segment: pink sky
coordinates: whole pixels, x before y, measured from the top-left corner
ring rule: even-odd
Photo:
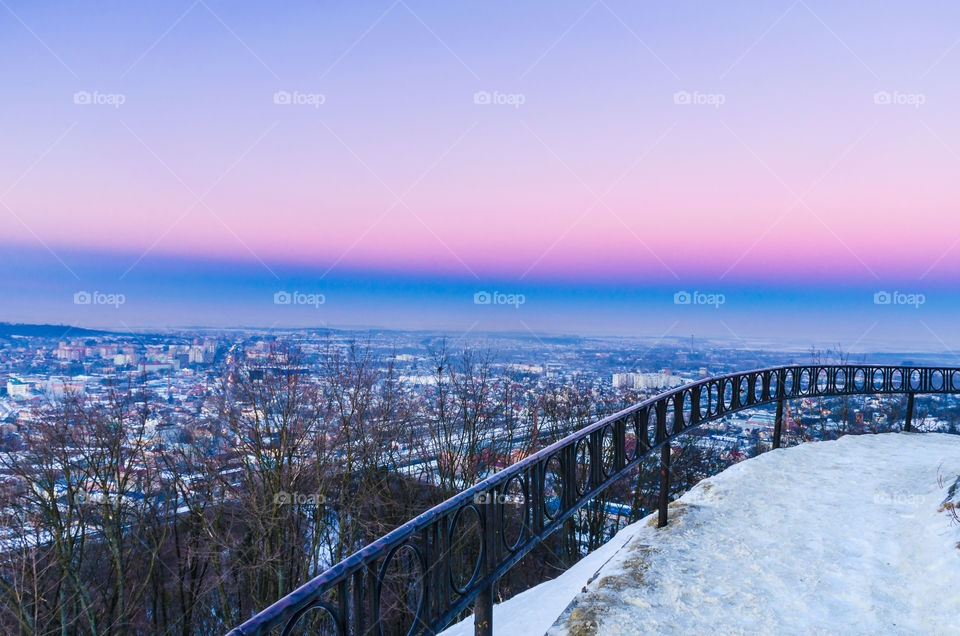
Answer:
[[[656,280],[692,276],[739,280],[816,279],[835,281],[895,277],[948,280],[960,262],[956,172],[960,158],[960,134],[956,122],[956,5],[892,3],[881,13],[822,3],[758,3],[734,11],[703,2],[684,8],[568,4],[491,9],[469,4],[461,16],[435,3],[410,3],[410,9],[375,3],[324,14],[304,3],[267,17],[253,7],[219,2],[188,11],[189,3],[143,14],[119,5],[102,13],[44,12],[25,2],[11,2],[11,13],[0,13],[1,46],[17,64],[0,72],[6,85],[16,87],[0,107],[2,242],[141,254],[145,252],[273,262],[504,276],[517,278]],[[277,90],[324,95],[321,106],[274,104]],[[122,106],[74,104],[77,90],[123,95]],[[473,103],[478,90],[521,96],[522,106]],[[674,103],[677,91],[723,98],[720,106]],[[877,104],[878,90],[916,102]]]

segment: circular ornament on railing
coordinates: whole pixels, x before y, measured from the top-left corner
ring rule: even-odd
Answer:
[[[425,578],[426,566],[423,555],[417,546],[411,543],[405,543],[396,547],[388,553],[378,573],[376,585],[376,615],[373,621],[380,626],[389,625],[392,633],[410,635],[417,632],[425,601]]]
[[[704,396],[706,400],[706,411],[708,417],[713,417],[718,413],[720,394],[719,384],[714,381],[710,381],[705,385],[706,389]]]
[[[901,369],[894,369],[891,375],[891,390],[896,391],[901,391],[904,385],[904,377],[903,373]]]
[[[549,458],[544,467],[544,473],[543,486],[541,495],[544,513],[547,518],[551,520],[555,519],[561,510],[566,485],[563,478],[563,464],[561,458],[555,454]]]
[[[609,476],[613,473],[615,462],[615,432],[613,424],[608,424],[603,429],[600,436],[601,444],[600,450],[601,464],[601,469],[604,476]]]
[[[657,420],[654,406],[645,408],[646,414],[646,426],[647,432],[648,448],[656,444],[657,438]]]
[[[910,372],[909,379],[909,385],[910,389],[915,390],[919,390],[922,385],[922,376],[920,370],[915,369]]]
[[[591,451],[589,439],[585,437],[577,441],[574,449],[575,465],[575,480],[576,494],[581,495],[589,489],[590,483],[591,457]]]
[[[528,480],[526,475],[514,475],[504,484],[503,491],[504,502],[500,509],[501,519],[501,539],[505,548],[511,552],[515,551],[525,538],[528,525],[530,521],[530,512],[531,508],[527,488]]]
[[[692,398],[696,396],[698,421],[701,421],[709,417],[709,389],[708,385],[698,384],[691,389],[692,393]]]
[[[633,422],[635,442],[631,459],[636,459],[643,455],[650,447],[650,443],[648,439],[647,428],[649,416],[649,412],[647,408],[642,408],[637,410],[632,414],[631,418]]]
[[[930,372],[929,384],[929,388],[934,391],[944,391],[944,372],[940,369],[936,369]]]
[[[857,368],[854,374],[854,391],[859,392],[865,391],[866,387],[866,369],[861,367]]]
[[[735,388],[737,396],[737,404],[742,407],[747,405],[748,391],[747,375],[739,375],[734,378]]]
[[[825,395],[828,391],[828,382],[829,376],[827,368],[819,367],[816,372],[816,391],[818,395]]]
[[[318,601],[298,611],[287,623],[279,636],[313,635],[318,634],[323,636],[330,635],[338,635],[342,633],[342,624],[337,612],[332,605],[324,601]]]
[[[483,553],[484,537],[482,517],[478,506],[486,506],[488,513],[493,510],[494,495],[487,492],[474,498],[474,502],[467,504],[455,512],[448,529],[448,539],[450,567],[450,582],[453,589],[459,594],[464,595],[475,581],[480,571]]]
[[[799,372],[799,368],[790,368],[785,371],[784,378],[784,389],[783,396],[788,398],[797,396],[796,395],[797,380]]]

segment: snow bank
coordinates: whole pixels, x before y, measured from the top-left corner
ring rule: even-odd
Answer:
[[[845,437],[837,441],[811,443],[767,453],[736,465],[700,484],[671,505],[669,526],[655,529],[655,514],[621,531],[614,539],[561,576],[494,607],[494,633],[564,635],[662,633],[854,633],[959,633],[960,625],[960,525],[951,512],[960,507],[960,436],[937,434],[888,434]],[[466,635],[473,631],[469,619],[444,632],[446,636]]]

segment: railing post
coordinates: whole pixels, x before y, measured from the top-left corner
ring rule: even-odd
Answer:
[[[488,493],[491,500],[490,504],[482,507],[481,520],[483,529],[482,536],[482,575],[487,576],[495,569],[496,561],[497,521],[500,517],[499,513],[498,500],[500,488]],[[474,630],[475,636],[492,636],[493,612],[493,589],[494,583],[490,582],[481,591],[474,601]]]
[[[358,569],[353,575],[353,623],[354,633],[358,634],[362,634],[366,633],[365,611],[364,594],[365,574],[364,569]]]
[[[670,474],[670,455],[671,449],[670,442],[667,440],[661,448],[660,475],[659,508],[658,527],[663,527],[667,525],[668,519],[669,488]]]
[[[780,399],[777,403],[777,407],[775,421],[773,439],[773,448],[775,449],[780,448],[781,444],[782,426],[784,406],[784,400]]]
[[[912,429],[912,419],[914,407],[914,393],[910,392],[908,395],[907,406],[904,430],[909,433]]]
[[[475,636],[492,636],[493,608],[492,597],[492,584],[483,589],[474,601],[474,630]]]

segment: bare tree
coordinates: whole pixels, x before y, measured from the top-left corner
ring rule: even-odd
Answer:
[[[145,433],[151,417],[150,401],[142,387],[111,385],[103,402],[93,404],[80,395],[68,395],[53,401],[36,414],[25,450],[4,461],[5,467],[23,486],[18,496],[7,502],[7,513],[19,526],[23,534],[7,537],[1,601],[5,615],[15,617],[18,633],[51,633],[124,634],[144,629],[146,618],[142,603],[156,569],[163,535],[141,531],[167,512],[165,498],[148,496],[158,478],[157,467],[146,452]]]

